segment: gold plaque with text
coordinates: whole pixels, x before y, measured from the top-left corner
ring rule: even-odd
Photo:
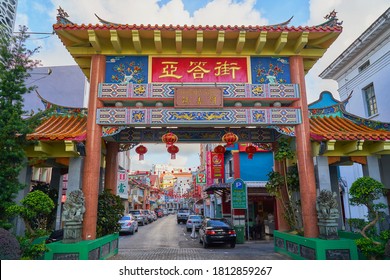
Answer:
[[[223,108],[223,88],[213,87],[179,87],[175,88],[174,99],[174,106],[177,108]]]

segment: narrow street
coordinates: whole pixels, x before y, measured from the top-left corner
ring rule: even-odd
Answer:
[[[159,219],[152,223],[145,226],[140,226],[138,232],[133,235],[121,235],[119,239],[119,251],[118,255],[112,257],[111,260],[224,260],[288,260],[289,257],[273,252],[273,242],[272,238],[268,240],[250,241],[243,244],[238,244],[233,250],[228,246],[213,246],[205,250],[199,242],[198,233],[195,239],[191,238],[191,232],[187,232],[184,224],[177,224],[176,215],[170,215]]]

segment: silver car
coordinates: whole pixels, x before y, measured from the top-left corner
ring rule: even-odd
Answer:
[[[149,223],[148,218],[144,210],[139,209],[137,210],[130,210],[129,213],[130,214],[134,215],[137,220],[139,225],[147,225]]]
[[[201,222],[202,224],[203,217],[199,215],[190,215],[187,220],[186,225],[187,232],[192,231],[193,226],[195,226],[195,230],[199,230],[200,226],[201,228]]]
[[[128,215],[124,215],[119,221],[120,226],[121,225],[120,233],[128,233],[133,234],[136,232],[138,232],[138,222],[135,217],[131,214],[126,214]]]

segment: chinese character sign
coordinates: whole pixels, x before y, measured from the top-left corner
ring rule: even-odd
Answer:
[[[217,82],[246,83],[248,82],[247,68],[247,58],[231,57],[212,58],[208,57],[201,58],[197,57],[187,57],[183,58],[171,57],[152,57],[152,82],[168,82],[172,83],[183,82],[194,82],[198,83]]]
[[[117,177],[117,195],[121,197],[122,198],[127,199],[128,197],[128,179],[127,172],[124,170],[118,170]]]

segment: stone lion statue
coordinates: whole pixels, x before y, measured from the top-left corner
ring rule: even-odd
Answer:
[[[81,190],[77,190],[70,192],[70,193],[66,200],[63,207],[62,220],[65,222],[73,221],[74,222],[82,222],[83,220],[83,215],[85,211],[85,201],[83,193]]]
[[[317,198],[316,204],[317,214],[319,219],[335,219],[339,217],[338,204],[336,198],[336,193],[328,190],[322,190]]]

